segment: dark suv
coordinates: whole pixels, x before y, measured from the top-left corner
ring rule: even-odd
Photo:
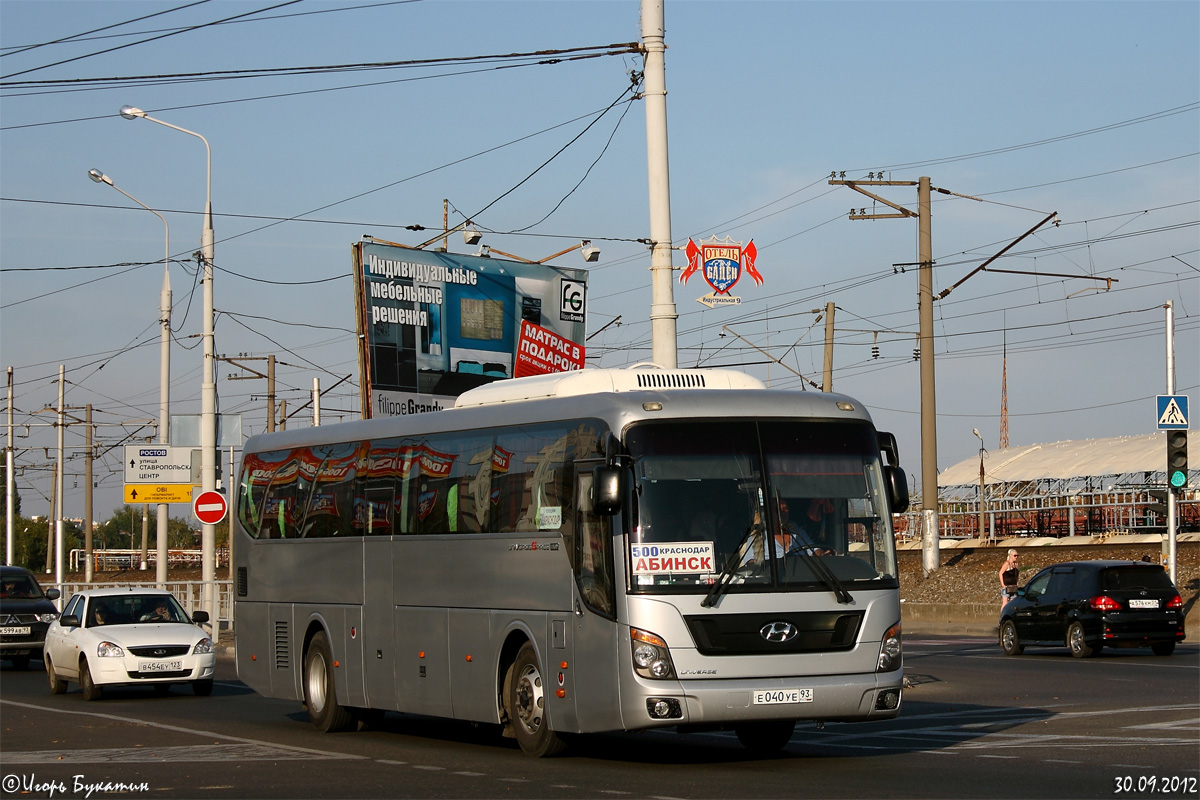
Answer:
[[[1045,568],[1036,574],[1002,610],[999,630],[1000,644],[1007,655],[1019,655],[1026,645],[1067,646],[1074,657],[1081,658],[1098,654],[1103,647],[1151,647],[1156,655],[1164,656],[1173,653],[1176,643],[1184,639],[1184,612],[1182,598],[1161,566],[1145,562],[1099,560],[1062,563]]]
[[[0,659],[10,660],[15,668],[23,670],[28,667],[31,657],[41,657],[47,628],[58,616],[57,610],[51,601],[60,597],[59,589],[52,588],[44,592],[31,572],[24,568],[13,566],[0,566]]]

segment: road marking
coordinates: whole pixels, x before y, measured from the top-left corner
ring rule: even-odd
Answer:
[[[273,748],[281,753],[290,752],[309,757],[354,760],[367,760],[366,756],[355,755],[273,743],[260,740],[218,733],[213,731],[155,722],[139,718],[96,712],[71,710],[9,700],[0,700],[0,706],[10,706],[56,714],[91,717],[118,722],[138,725],[209,738],[215,738],[247,745]],[[19,754],[5,751],[5,762],[13,761]],[[137,752],[144,752],[147,748],[139,748]],[[222,745],[207,745],[206,747],[219,747]],[[274,756],[282,759],[282,754]],[[223,759],[230,760],[227,754]]]
[[[259,743],[249,744],[234,744],[152,747],[104,748],[81,748],[34,751],[13,751],[6,749],[4,760],[6,765],[20,764],[25,765],[112,763],[145,763],[301,760],[314,758],[311,751],[304,752],[296,748]],[[348,756],[333,756],[333,758],[351,758]]]
[[[442,771],[446,769],[445,767],[430,765],[412,765],[412,768],[420,770],[433,771]]]
[[[392,760],[384,759],[376,759],[377,762],[380,763],[392,765],[405,765],[409,763],[405,761]]]
[[[981,754],[976,757],[983,758],[1008,759],[1016,759],[1018,756],[1004,755],[985,754]]]
[[[482,773],[467,771],[456,771],[451,773],[451,774],[469,777],[478,777],[485,776],[487,773]]]

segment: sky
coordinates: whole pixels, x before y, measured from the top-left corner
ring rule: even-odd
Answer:
[[[66,369],[65,403],[76,417],[90,404],[97,424],[94,517],[102,521],[123,503],[121,445],[151,435],[159,397],[159,299],[168,231],[173,302],[171,414],[199,414],[202,300],[195,270],[205,196],[205,152],[201,140],[117,111],[127,104],[204,137],[211,147],[215,245],[215,349],[219,356],[277,357],[277,392],[294,412],[320,380],[322,422],[354,419],[359,406],[350,246],[364,235],[415,246],[441,230],[446,199],[450,226],[472,218],[495,249],[536,261],[588,238],[603,251],[594,265],[571,252],[550,263],[589,268],[588,366],[622,367],[651,359],[649,213],[644,102],[630,98],[642,58],[623,46],[641,40],[638,0],[556,2],[437,0],[320,2],[0,0],[0,364],[13,370],[16,482],[26,516],[49,511],[59,364]],[[850,210],[892,211],[828,177],[931,180],[936,192],[931,217],[936,295],[1054,213],[1058,215],[934,305],[938,464],[941,470],[979,453],[999,447],[1004,366],[1011,445],[1145,434],[1156,430],[1155,396],[1167,391],[1165,303],[1174,304],[1176,393],[1200,395],[1200,3],[1190,2],[798,2],[665,0],[672,244],[711,238],[756,244],[761,287],[745,278],[730,291],[742,304],[710,311],[696,300],[709,290],[698,278],[674,283],[679,367],[736,367],[795,392],[821,383],[826,303],[836,304],[833,388],[865,403],[879,428],[895,432],[911,480],[921,479],[920,390],[916,345],[918,232],[914,219],[850,220]],[[221,361],[217,380],[220,413],[241,415],[243,435],[266,428],[266,383]],[[66,428],[65,515],[84,514],[84,425]],[[876,187],[879,196],[915,211],[916,187]],[[167,224],[86,173],[91,168],[164,217]],[[285,68],[390,65],[280,75]],[[571,50],[550,58],[508,55]],[[477,250],[452,237],[451,252]],[[312,424],[306,409],[287,424]]]

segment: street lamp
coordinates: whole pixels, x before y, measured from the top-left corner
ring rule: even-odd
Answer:
[[[985,515],[985,481],[984,460],[985,452],[984,443],[981,435],[976,427],[972,432],[980,441],[979,499],[978,522],[978,536],[981,541],[984,537]]]
[[[206,147],[206,198],[201,255],[203,271],[203,358],[201,404],[201,467],[202,491],[216,491],[216,467],[217,451],[215,410],[216,406],[215,363],[213,324],[213,278],[214,234],[212,222],[211,191],[211,149],[207,140],[202,135],[152,117],[140,109],[127,105],[120,108],[120,115],[127,120],[142,118],[200,139]],[[212,637],[215,643],[219,635],[219,619],[217,613],[217,595],[215,581],[215,525],[202,523],[202,579],[212,627]]]
[[[109,185],[126,197],[157,216],[164,223],[165,247],[163,284],[160,293],[160,321],[161,327],[160,368],[159,442],[165,445],[169,443],[170,330],[172,298],[169,275],[170,251],[168,222],[161,214],[115,185],[110,177],[96,169],[90,169],[87,174],[95,182]],[[161,503],[156,506],[156,532],[157,565],[156,578],[160,585],[164,585],[167,579],[166,564],[167,560],[168,504]],[[91,554],[91,542],[87,542],[88,555],[85,578],[89,583],[92,579],[93,569]]]

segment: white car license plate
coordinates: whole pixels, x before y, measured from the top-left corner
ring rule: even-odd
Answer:
[[[5,626],[0,628],[0,635],[11,636],[26,636],[32,633],[31,627],[27,626]]]
[[[1159,599],[1130,599],[1128,604],[1130,609],[1155,609],[1159,608]]]
[[[139,663],[139,671],[143,673],[164,672],[174,672],[183,670],[183,660],[171,660],[169,661],[144,661]]]
[[[813,702],[813,690],[808,688],[799,688],[797,689],[763,690],[754,690],[753,695],[753,705],[768,704],[789,704]]]

